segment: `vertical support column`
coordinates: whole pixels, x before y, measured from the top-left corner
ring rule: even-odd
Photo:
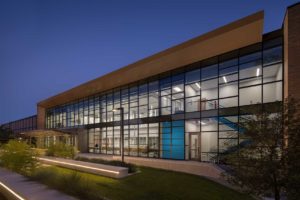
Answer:
[[[120,131],[121,138],[120,136],[121,140],[121,159],[124,164],[124,108],[122,107],[120,107],[121,123],[121,133]]]
[[[299,91],[300,87],[300,81],[299,77],[300,73],[300,3],[298,3],[289,7],[288,6],[284,20],[283,28],[284,38],[284,99],[292,98],[300,100],[300,95]],[[284,146],[287,147],[288,145],[288,131],[286,131],[284,138]]]
[[[45,108],[38,105],[37,108],[37,129],[45,129],[45,117],[46,117],[45,113],[46,109]]]
[[[300,3],[288,7],[284,21],[283,27],[284,35],[284,98],[293,97],[291,98],[300,99],[300,95],[299,91],[300,87],[300,81],[299,77],[300,73]]]

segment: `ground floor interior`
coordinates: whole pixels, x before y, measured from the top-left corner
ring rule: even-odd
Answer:
[[[128,156],[183,160],[195,160],[205,162],[218,162],[221,155],[236,151],[240,147],[244,145],[247,141],[243,139],[242,135],[244,130],[240,124],[252,116],[247,115],[239,116],[240,115],[224,116],[217,116],[188,119],[184,119],[152,123],[142,123],[131,125],[124,125],[124,155]],[[88,152],[98,154],[121,155],[121,126],[110,126],[108,127],[89,128],[87,131]]]
[[[48,148],[52,143],[61,142],[75,146],[82,153],[86,153],[108,155],[122,155],[122,150],[121,137],[123,132],[124,146],[124,155],[132,157],[155,158],[177,160],[193,160],[197,161],[219,163],[224,155],[228,155],[249,144],[249,140],[245,139],[245,122],[255,118],[255,113],[264,110],[272,111],[279,106],[280,101],[267,104],[258,104],[231,108],[213,109],[205,111],[174,115],[135,120],[124,120],[124,126],[121,122],[101,123],[74,129],[38,130],[25,133],[26,134],[34,148]]]

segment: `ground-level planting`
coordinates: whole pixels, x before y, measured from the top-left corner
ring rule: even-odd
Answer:
[[[32,178],[52,187],[79,198],[90,199],[96,200],[95,199],[127,200],[140,199],[138,200],[159,199],[195,199],[199,200],[230,199],[230,200],[241,199],[253,199],[246,195],[245,195],[202,177],[176,172],[154,169],[152,168],[140,167],[140,172],[120,180],[84,173],[78,172],[68,169],[50,166],[52,167],[43,167],[38,170]]]

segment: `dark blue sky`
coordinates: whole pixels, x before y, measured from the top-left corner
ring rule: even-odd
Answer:
[[[268,32],[281,27],[286,6],[298,2],[294,0],[261,0],[237,1],[229,0],[223,1],[205,0],[118,0],[101,1],[83,0],[0,0],[0,124],[9,121],[25,117],[36,113],[36,103],[46,98],[143,58],[238,19],[260,10],[265,10],[265,23],[264,32]]]

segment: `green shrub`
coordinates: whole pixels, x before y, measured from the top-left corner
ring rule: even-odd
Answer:
[[[51,144],[46,151],[46,155],[48,156],[52,156],[64,158],[74,158],[76,154],[76,150],[75,149],[72,145],[68,145],[62,142],[56,142],[55,144]]]
[[[99,158],[95,159],[91,159],[82,157],[77,157],[76,160],[89,162],[101,164],[116,166],[129,168],[128,169],[128,173],[133,173],[138,171],[138,169],[136,165],[119,161],[117,160],[109,160],[97,159]]]
[[[33,149],[31,149],[29,145],[24,142],[15,140],[11,140],[6,144],[2,146],[1,145],[0,158],[0,165],[11,170],[22,174],[27,175],[33,172],[36,168],[38,163],[36,158],[37,154]]]
[[[98,200],[103,199],[99,194],[95,192],[95,188],[97,188],[97,186],[79,174],[78,172],[74,171],[71,173],[64,173],[58,169],[60,169],[61,168],[49,167],[42,167],[35,171],[36,172],[29,177],[34,180],[42,183],[71,195],[74,196],[78,197],[80,199],[91,200],[100,199]]]
[[[46,150],[48,149],[35,148],[34,149],[38,154],[40,156],[45,156],[46,154]]]

